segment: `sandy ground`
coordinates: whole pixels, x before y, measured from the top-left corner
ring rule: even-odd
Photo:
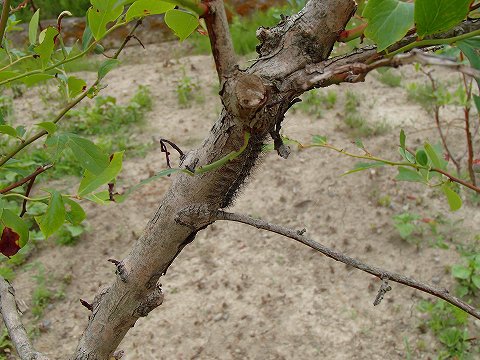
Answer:
[[[428,296],[397,284],[378,307],[372,305],[380,284],[377,279],[329,259],[289,239],[234,223],[218,222],[202,232],[180,255],[161,281],[165,292],[165,303],[135,325],[118,348],[125,351],[124,359],[406,359],[406,341],[410,345],[415,359],[431,359],[439,345],[430,334],[419,331],[420,315],[416,308],[418,301]],[[480,211],[468,203],[458,213],[449,213],[445,199],[435,191],[416,184],[394,182],[396,170],[384,168],[342,177],[342,173],[354,166],[355,161],[325,149],[294,150],[287,161],[272,153],[266,154],[231,210],[244,213],[297,229],[305,228],[310,236],[324,244],[375,265],[416,277],[427,282],[453,289],[454,283],[446,268],[459,260],[451,241],[467,242],[480,232]],[[155,210],[172,179],[163,178],[142,188],[125,203],[103,207],[87,204],[89,231],[74,247],[60,247],[45,243],[30,261],[43,264],[54,283],[65,284],[65,277],[72,281],[64,286],[65,298],[48,306],[40,323],[44,329],[35,339],[35,346],[53,359],[65,359],[72,353],[87,321],[88,311],[79,304],[79,298],[91,301],[100,288],[108,286],[115,275],[108,258],[123,259]],[[208,56],[175,57],[182,53],[176,46],[166,44],[147,48],[128,48],[123,66],[108,74],[109,87],[102,92],[126,101],[137,84],[149,85],[154,98],[154,110],[147,114],[148,124],[139,136],[145,139],[166,137],[186,149],[199,145],[213,123],[221,106],[215,94],[216,80],[213,63]],[[346,89],[354,91],[362,101],[359,112],[372,123],[385,121],[393,128],[388,134],[364,139],[364,143],[371,153],[397,158],[396,145],[400,128],[404,127],[412,147],[422,139],[437,140],[432,118],[417,104],[408,102],[404,88],[389,88],[370,75],[365,84],[335,87],[338,97],[337,105],[319,120],[298,111],[287,114],[283,134],[307,143],[313,134],[327,135],[332,143],[354,150],[341,119]],[[393,226],[392,216],[407,210],[428,217],[443,215],[450,223],[442,231],[451,250],[444,250],[430,246],[428,237],[419,248],[401,239]],[[163,154],[156,147],[143,158],[127,158],[120,182],[125,186],[134,184],[166,166]],[[178,75],[183,70],[200,85],[204,101],[186,109],[179,108],[175,92]],[[38,329],[28,309],[34,282],[31,271],[21,270],[14,282],[18,296],[25,301],[27,326]],[[16,111],[29,117],[31,110],[42,106],[23,101]],[[391,198],[390,206],[378,206],[378,199],[386,194]],[[403,69],[408,81],[420,76],[411,69]],[[478,335],[480,323],[472,321],[472,330]]]

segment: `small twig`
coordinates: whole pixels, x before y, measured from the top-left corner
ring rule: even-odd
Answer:
[[[22,2],[16,7],[10,10],[10,15],[21,10],[27,6],[30,1],[31,0],[25,0]]]
[[[230,213],[222,211],[218,211],[216,215],[216,220],[225,220],[243,223],[261,229],[273,232],[287,237],[297,241],[335,260],[363,271],[376,276],[381,279],[387,279],[422,291],[442,299],[459,308],[465,311],[476,318],[480,320],[480,311],[463,301],[449,294],[448,290],[444,289],[439,289],[411,278],[376,267],[364,263],[343,253],[331,249],[319,243],[300,234],[298,231],[267,222],[263,220],[252,218],[246,215]]]
[[[167,147],[166,144],[168,144],[178,152],[180,156],[181,161],[182,160],[186,157],[185,156],[183,152],[176,144],[171,141],[163,138],[159,140],[161,148],[161,152],[165,152],[166,160],[168,168],[171,168],[170,157],[171,153],[169,152]]]
[[[21,360],[49,360],[46,356],[34,349],[30,341],[24,326],[21,321],[17,307],[14,288],[2,277],[0,275],[0,310],[10,338]]]
[[[3,194],[23,185],[29,181],[36,178],[38,175],[49,169],[54,166],[52,164],[48,164],[37,168],[35,172],[20,180],[2,189],[0,189],[0,194]]]
[[[25,193],[25,197],[23,200],[22,205],[22,209],[20,215],[19,213],[19,217],[23,217],[24,215],[27,211],[26,204],[27,206],[27,199],[29,196],[34,184],[36,177],[33,177],[29,182]]]

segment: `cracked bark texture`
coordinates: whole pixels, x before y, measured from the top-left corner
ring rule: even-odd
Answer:
[[[245,132],[251,132],[251,138],[246,149],[240,157],[213,171],[193,176],[182,174],[176,176],[154,215],[128,255],[123,261],[124,276],[116,278],[109,288],[97,295],[87,327],[80,340],[73,358],[80,360],[109,359],[125,335],[140,317],[145,316],[162,302],[163,295],[157,283],[160,277],[183,248],[195,238],[195,233],[213,221],[208,214],[229,206],[254,165],[265,139],[283,117],[293,99],[305,91],[294,74],[307,66],[327,59],[339,33],[343,29],[355,10],[355,2],[351,0],[311,0],[300,13],[284,20],[277,27],[270,29],[260,29],[257,34],[262,43],[258,50],[261,58],[244,72],[229,63],[216,65],[230,70],[218,74],[223,84],[221,94],[224,107],[208,136],[199,148],[187,153],[182,165],[191,169],[217,160],[242,146]],[[214,37],[221,45],[230,34],[222,32],[222,27],[214,24],[209,29],[215,29]],[[209,1],[217,12],[224,9],[217,6],[220,1]],[[189,222],[182,220],[187,212]]]

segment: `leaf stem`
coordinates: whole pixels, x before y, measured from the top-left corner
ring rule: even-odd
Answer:
[[[422,47],[440,45],[446,45],[454,43],[458,41],[464,40],[475,36],[480,35],[480,29],[468,33],[453,37],[444,39],[427,39],[414,42],[406,45],[392,52],[385,55],[387,57],[391,57],[400,53],[408,52],[413,49],[418,47]]]

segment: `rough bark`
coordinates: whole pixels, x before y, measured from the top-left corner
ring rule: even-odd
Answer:
[[[196,232],[212,222],[215,211],[229,206],[254,165],[265,139],[283,117],[293,99],[305,90],[296,81],[292,74],[308,65],[327,59],[338,35],[350,18],[355,8],[354,0],[311,0],[299,14],[285,20],[275,28],[259,30],[258,36],[263,45],[259,48],[260,60],[244,72],[236,68],[226,75],[221,94],[224,108],[201,147],[188,153],[183,161],[182,166],[192,169],[212,162],[240,148],[244,140],[244,134],[247,130],[251,135],[247,148],[241,156],[218,169],[201,175],[191,176],[184,174],[177,175],[153,217],[127,257],[122,262],[122,277],[118,276],[110,287],[97,296],[85,331],[73,359],[108,359],[128,331],[141,316],[145,316],[162,302],[163,296],[157,282],[181,250],[194,239]],[[228,34],[215,32],[215,37],[223,41]]]

